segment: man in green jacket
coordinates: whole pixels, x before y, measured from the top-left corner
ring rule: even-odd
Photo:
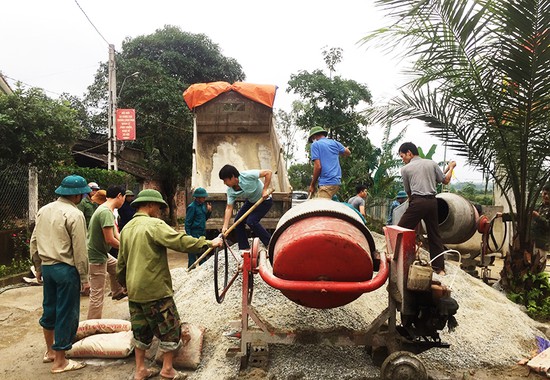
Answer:
[[[183,232],[177,232],[159,218],[161,209],[168,206],[157,190],[148,189],[140,192],[131,205],[138,209],[133,219],[122,229],[117,268],[117,279],[128,291],[130,317],[134,338],[136,364],[135,379],[147,378],[156,375],[154,369],[147,368],[145,362],[145,352],[150,347],[154,334],[161,340],[159,348],[163,353],[163,364],[160,374],[163,378],[180,378],[180,374],[173,368],[173,355],[181,347],[181,321],[173,297],[172,281],[168,263],[167,248],[182,252],[201,254],[211,247],[219,247],[224,243],[220,237],[210,241],[203,236],[195,238]]]
[[[95,182],[91,182],[87,184],[91,191],[83,199],[78,205],[77,204],[78,209],[82,211],[85,217],[86,223],[86,227],[88,227],[91,218],[98,206],[98,204],[92,202],[92,198],[100,189],[99,185]]]

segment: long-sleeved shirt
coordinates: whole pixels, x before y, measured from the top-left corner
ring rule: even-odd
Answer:
[[[157,218],[150,217],[144,213],[138,211],[121,232],[121,236],[116,274],[117,280],[127,288],[129,300],[138,303],[150,302],[172,296],[173,292],[172,281],[168,263],[167,248],[182,252],[201,254],[213,243],[203,237],[196,239],[183,232],[177,232],[163,221]]]
[[[204,203],[199,203],[195,200],[189,204],[186,211],[185,226],[186,233],[192,236],[197,238],[206,235],[206,221],[210,218],[211,212],[207,211],[206,204]]]
[[[86,225],[83,213],[78,209],[74,203],[63,197],[61,197],[54,201],[43,207],[38,211],[36,219],[36,224],[31,237],[30,246],[30,253],[35,269],[41,272],[41,265],[52,265],[60,263],[64,263],[76,267],[82,283],[88,283],[88,258],[86,246]]]
[[[94,212],[97,208],[97,204],[93,203],[88,196],[82,199],[82,200],[77,206],[78,209],[83,212],[85,219],[86,223],[86,227],[88,227],[91,218]]]

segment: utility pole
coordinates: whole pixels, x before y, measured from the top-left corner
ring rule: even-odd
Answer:
[[[116,73],[115,50],[114,45],[110,43],[109,48],[108,77],[108,97],[109,101],[108,108],[108,161],[107,166],[108,170],[118,170],[117,163],[117,152],[116,129],[116,110],[117,106],[116,85]]]

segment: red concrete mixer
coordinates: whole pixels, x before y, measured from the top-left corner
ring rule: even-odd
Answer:
[[[272,260],[273,271],[269,270],[266,265],[260,265],[260,274],[266,283],[279,290],[290,300],[304,306],[322,309],[342,306],[354,300],[364,293],[377,289],[386,281],[388,273],[386,262],[382,263],[382,268],[373,280],[373,255],[375,251],[374,241],[370,232],[356,212],[351,208],[341,203],[319,198],[304,203],[288,211],[280,220],[270,242],[269,255]]]
[[[269,243],[269,251],[260,248],[259,239],[254,239],[251,250],[243,252],[242,262],[237,265],[242,273],[242,319],[233,323],[240,339],[240,349],[241,363],[244,368],[247,364],[264,365],[267,361],[267,347],[269,343],[292,344],[302,340],[301,335],[307,336],[307,341],[323,341],[323,338],[311,339],[316,334],[327,334],[327,331],[273,331],[273,327],[265,324],[252,305],[254,275],[259,273],[262,279],[270,286],[281,291],[289,300],[305,307],[324,309],[339,307],[350,303],[363,294],[380,288],[389,278],[388,291],[388,307],[373,321],[367,331],[348,333],[342,338],[328,340],[344,345],[354,345],[370,347],[373,354],[382,352],[381,357],[390,361],[383,366],[389,378],[395,379],[394,373],[405,371],[410,378],[418,379],[427,378],[424,366],[414,354],[433,347],[449,347],[439,339],[438,331],[443,328],[456,311],[454,303],[447,300],[445,308],[438,308],[439,301],[429,283],[427,290],[420,292],[407,289],[408,270],[416,257],[415,231],[390,226],[386,231],[386,252],[377,252],[372,235],[357,212],[345,204],[323,199],[313,199],[292,208],[281,218]],[[215,252],[215,290],[217,302],[222,302],[227,289],[233,284],[237,274],[228,282],[226,265],[224,287],[221,293],[217,286],[219,251]],[[398,309],[401,313],[402,326],[396,326],[396,316]],[[254,321],[253,326],[248,325],[250,320]],[[387,355],[401,351],[398,355]]]

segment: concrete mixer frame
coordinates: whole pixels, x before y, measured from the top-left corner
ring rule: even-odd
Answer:
[[[403,337],[403,332],[397,329],[397,312],[406,313],[414,313],[414,294],[407,289],[407,281],[409,268],[416,258],[416,240],[415,231],[389,225],[385,230],[387,256],[381,253],[381,260],[387,260],[389,266],[388,305],[370,324],[365,331],[350,331],[344,328],[330,332],[308,331],[297,332],[277,330],[263,321],[252,304],[253,275],[259,273],[259,265],[267,265],[266,252],[259,250],[259,241],[255,238],[251,250],[243,252],[242,271],[243,271],[242,288],[241,321],[232,321],[231,326],[240,332],[240,345],[238,351],[236,348],[227,353],[240,356],[243,370],[249,365],[260,366],[267,366],[268,354],[268,344],[311,344],[341,346],[364,346],[372,353],[374,363],[380,365],[389,354],[404,351],[418,353],[433,347],[450,347],[439,340],[422,339],[413,341]],[[251,319],[255,326],[250,326]]]

